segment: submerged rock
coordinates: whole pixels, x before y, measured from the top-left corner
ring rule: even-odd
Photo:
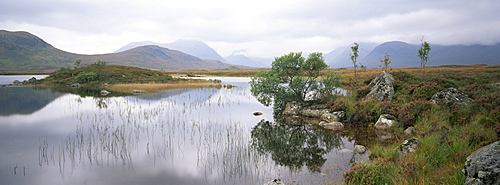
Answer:
[[[491,144],[481,148],[470,155],[466,159],[464,170],[462,172],[466,175],[466,179],[465,184],[468,185],[496,184],[500,184],[500,140]]]
[[[355,145],[354,147],[354,151],[357,153],[362,154],[366,152],[366,147],[362,145]]]
[[[333,112],[331,113],[327,112],[321,115],[321,119],[327,122],[338,122],[344,120],[346,115],[345,112],[346,111],[336,111],[338,112]]]
[[[386,129],[394,125],[398,124],[398,122],[395,117],[389,114],[381,114],[379,118],[377,122],[376,122],[374,126],[378,129]]]
[[[340,122],[327,122],[323,121],[318,124],[324,128],[334,130],[340,130],[344,128],[344,125]]]
[[[471,104],[474,100],[470,98],[465,94],[459,90],[455,88],[449,88],[444,90],[443,90],[435,94],[431,97],[430,102],[440,105],[440,106],[453,107],[467,106]]]
[[[369,87],[371,88],[370,92],[366,95],[366,99],[373,99],[377,101],[391,101],[394,95],[394,89],[393,85],[394,83],[394,79],[392,75],[384,71],[381,73],[374,79],[370,82]]]
[[[147,91],[143,90],[132,90],[132,93],[137,94],[147,93]]]
[[[268,182],[263,185],[284,185],[284,183],[280,180],[282,179],[275,179],[273,180]]]
[[[255,116],[259,116],[263,114],[264,113],[260,112],[257,111],[252,114]]]

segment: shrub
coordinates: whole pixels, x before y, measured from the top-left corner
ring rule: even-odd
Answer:
[[[80,83],[85,83],[97,80],[98,76],[96,73],[92,72],[87,73],[83,72],[82,72],[78,74],[76,78],[77,78],[77,82]]]

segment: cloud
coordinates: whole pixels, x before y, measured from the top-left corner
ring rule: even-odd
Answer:
[[[500,42],[500,33],[496,31],[500,24],[500,2],[491,0],[471,1],[455,1],[451,0],[437,1],[424,0],[420,1],[381,0],[365,1],[359,0],[355,1],[339,0],[326,1],[320,0],[235,1],[223,0],[206,1],[196,0],[173,1],[147,0],[143,1],[113,0],[78,0],[68,1],[42,0],[36,1],[18,0],[0,3],[0,29],[30,31],[57,47],[68,51],[87,54],[112,52],[118,48],[131,42],[150,40],[161,43],[174,41],[181,38],[202,40],[217,50],[221,55],[226,56],[237,50],[244,49],[248,55],[267,57],[277,56],[292,51],[302,51],[306,52],[321,51],[326,52],[353,42],[382,42],[396,40],[417,43],[423,34],[430,43],[447,45],[452,44],[492,44]]]

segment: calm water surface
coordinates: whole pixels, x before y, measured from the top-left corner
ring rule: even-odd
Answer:
[[[343,180],[342,173],[350,168],[354,162],[366,157],[352,152],[354,140],[313,125],[293,126],[275,123],[272,114],[272,109],[261,105],[250,93],[248,84],[249,78],[217,78],[238,87],[230,89],[219,89],[211,88],[191,90],[175,90],[151,95],[116,97],[83,97],[38,87],[0,87],[0,184],[261,184],[279,177],[287,184],[320,184],[326,182],[339,182]],[[263,116],[253,116],[254,111],[261,111]]]

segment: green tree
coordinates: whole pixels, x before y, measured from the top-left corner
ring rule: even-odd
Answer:
[[[422,71],[425,71],[425,67],[427,62],[429,59],[428,55],[431,48],[428,42],[424,41],[424,37],[422,35],[421,42],[421,46],[419,50],[418,51],[418,55],[417,55],[421,60],[421,65],[420,67],[422,68],[421,72],[422,74]]]
[[[335,75],[326,76],[320,80],[322,74],[321,70],[325,69],[329,66],[325,63],[321,53],[311,53],[306,60],[303,56],[301,52],[296,53],[292,52],[291,53],[278,57],[273,61],[271,70],[258,72],[250,81],[252,95],[256,97],[258,101],[266,106],[274,105],[274,109],[283,109],[287,102],[296,101],[302,102],[306,101],[307,97],[312,94],[315,97],[331,93],[336,88],[334,81],[339,78],[332,77]]]
[[[350,56],[350,58],[353,64],[354,69],[354,73],[355,79],[357,79],[357,75],[356,71],[357,65],[358,67],[357,59],[359,55],[359,50],[358,52],[359,46],[359,44],[355,42],[354,41],[354,46],[351,47],[352,53]]]
[[[74,64],[74,69],[75,69],[79,68],[82,62],[82,60],[76,60],[76,62]]]
[[[383,60],[382,58],[380,62],[383,64],[381,65],[380,66],[383,70],[387,70],[389,68],[389,64],[391,63],[390,59],[390,55],[386,53]]]

